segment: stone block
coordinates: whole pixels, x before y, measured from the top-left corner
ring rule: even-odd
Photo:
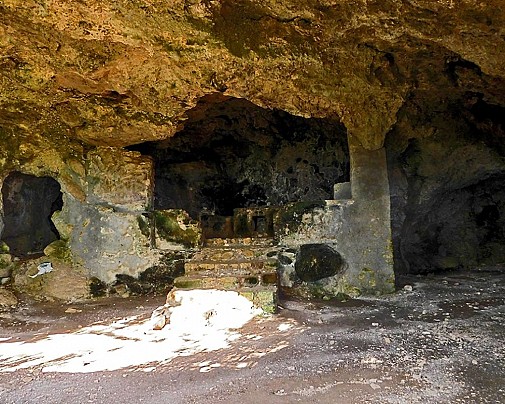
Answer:
[[[67,203],[63,208],[62,215],[64,219],[72,224],[72,231],[68,243],[72,256],[72,262],[80,264],[88,270],[89,276],[94,276],[107,283],[115,282],[117,274],[125,274],[136,277],[142,272],[156,264],[160,257],[159,253],[151,248],[150,239],[143,233],[138,221],[138,214],[127,212],[119,212],[112,208],[82,204],[77,201],[68,199]]]
[[[45,260],[42,259],[24,262],[14,273],[13,282],[13,288],[21,293],[25,293],[37,300],[42,300],[53,301],[57,300],[66,301],[71,301],[88,298],[90,295],[89,280],[85,273],[82,269],[59,262],[52,262],[52,271],[36,277],[32,278],[38,271],[37,266]]]
[[[269,313],[275,313],[277,310],[277,293],[276,289],[269,289],[247,290],[243,289],[238,291],[239,294],[245,297],[253,303],[257,307],[261,308],[264,312]]]
[[[88,202],[111,205],[134,211],[146,211],[151,204],[153,189],[153,163],[151,159],[136,152],[131,152],[117,148],[99,147],[88,154],[89,163],[87,172],[88,192]]]
[[[234,290],[241,286],[241,280],[236,277],[208,277],[187,276],[183,277],[177,278],[174,281],[174,287],[181,289],[207,289],[230,290]]]
[[[343,182],[345,183],[340,183],[334,184],[334,194],[333,199],[338,200],[345,200],[352,199],[351,184],[350,182]]]
[[[10,277],[15,264],[13,263],[11,255],[7,254],[0,254],[0,278],[3,278]]]
[[[193,220],[186,211],[179,209],[173,209],[169,210],[157,210],[153,212],[156,239],[155,244],[158,249],[169,250],[189,248],[193,248],[199,246],[202,235],[201,229],[197,221]]]

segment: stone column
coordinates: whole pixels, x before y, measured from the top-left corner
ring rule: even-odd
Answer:
[[[390,212],[390,197],[386,155],[385,149],[370,150],[364,149],[356,139],[349,135],[349,146],[351,165],[351,181],[352,195],[354,202],[349,208],[348,215],[349,220],[346,245],[352,247],[352,253],[346,254],[349,266],[344,279],[348,286],[358,288],[361,293],[386,293],[394,291],[395,281],[393,269],[393,260]]]

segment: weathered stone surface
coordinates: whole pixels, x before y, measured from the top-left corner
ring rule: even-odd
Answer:
[[[72,253],[72,260],[84,267],[90,276],[94,276],[109,284],[116,280],[116,274],[124,274],[135,277],[155,264],[159,258],[159,253],[151,248],[151,242],[141,231],[136,215],[128,212],[118,212],[111,208],[98,205],[83,204],[69,198],[65,201],[60,220],[72,224],[72,231],[68,240],[68,245]]]
[[[155,225],[156,247],[162,250],[173,250],[196,247],[200,244],[202,233],[201,229],[197,221],[193,220],[184,210],[178,209],[172,209],[170,210],[154,210],[153,215]]]
[[[147,157],[134,152],[129,152],[118,149],[100,147],[88,154],[88,166],[86,179],[89,187],[87,194],[88,201],[95,204],[111,205],[125,210],[136,211],[145,211],[152,204],[153,174],[152,161]]]
[[[368,148],[380,148],[386,133],[396,121],[397,112],[412,89],[427,86],[437,89],[432,78],[423,73],[423,69],[442,73],[446,66],[432,63],[439,54],[447,60],[466,60],[478,66],[484,75],[503,78],[505,74],[501,56],[505,51],[497,28],[504,25],[504,13],[499,0],[483,3],[473,0],[465,2],[389,0],[385,2],[295,2],[221,1],[163,4],[156,1],[140,4],[128,2],[89,2],[84,13],[79,2],[33,4],[12,0],[3,3],[1,25],[4,75],[2,81],[4,123],[24,131],[61,134],[92,144],[121,146],[172,136],[186,111],[203,95],[218,92],[249,99],[259,105],[278,108],[298,114],[314,116],[341,116],[348,129]]]
[[[296,258],[295,267],[296,273],[302,281],[311,282],[336,275],[343,268],[343,261],[340,254],[326,244],[305,244],[300,246],[300,250]]]
[[[13,263],[11,255],[7,254],[0,254],[0,278],[3,278],[10,277],[13,269],[16,265]]]
[[[267,289],[262,289],[249,291],[245,290],[239,291],[239,294],[245,297],[252,302],[255,306],[260,308],[266,313],[273,313],[277,312],[278,308],[277,304],[278,300],[276,291]]]
[[[135,277],[124,274],[116,274],[116,280],[108,292],[113,293],[117,293],[124,296],[146,294],[154,292],[163,293],[171,289],[174,283],[174,279],[184,274],[184,268],[185,262],[191,254],[184,251],[165,251],[157,264],[148,268]],[[102,283],[96,283],[96,286],[102,286],[96,291],[106,293],[106,286]]]
[[[333,183],[349,180],[349,157],[346,130],[339,121],[331,118],[321,119],[299,117],[280,111],[261,108],[246,100],[238,98],[208,96],[198,102],[196,106],[187,112],[188,117],[182,130],[166,141],[139,145],[137,149],[152,156],[155,162],[155,209],[183,208],[195,219],[205,211],[208,221],[213,221],[215,226],[220,225],[222,232],[227,228],[226,216],[234,216],[241,224],[233,223],[238,236],[243,237],[269,233],[271,229],[271,212],[263,206],[276,206],[289,202],[331,199]],[[263,220],[252,226],[251,215]],[[208,237],[234,237],[222,233]],[[240,215],[233,211],[238,208],[243,208]],[[247,212],[247,207],[255,208]]]
[[[314,294],[329,297],[341,294],[352,295],[393,292],[395,287],[395,277],[393,269],[393,258],[390,221],[390,202],[387,166],[384,149],[371,151],[350,142],[352,200],[328,201],[322,206],[313,205],[301,210],[286,210],[285,206],[275,220],[280,244],[287,247],[298,247],[308,244],[325,244],[333,246],[342,256],[345,267],[338,274],[325,278],[314,287]],[[288,265],[281,270],[286,274],[281,277],[288,287],[291,270]],[[292,286],[297,287],[295,282]]]
[[[53,300],[72,301],[84,299],[90,297],[89,280],[84,271],[74,266],[59,262],[52,262],[52,271],[34,278],[30,277],[37,273],[37,267],[43,260],[40,259],[32,261],[28,261],[24,263],[15,271],[13,279],[13,288],[22,293],[25,293],[38,300]]]
[[[430,122],[432,130],[438,132],[429,137],[423,138],[419,127],[405,124],[406,134],[412,138],[403,145],[393,145],[388,138],[388,147],[390,151],[389,168],[392,187],[392,208],[394,213],[392,220],[395,254],[395,268],[398,273],[424,273],[439,270],[463,268],[469,269],[481,266],[501,264],[505,262],[504,242],[505,204],[505,166],[503,144],[500,140],[503,126],[476,128],[473,123],[455,121],[455,116]],[[481,141],[475,142],[471,137],[477,137]]]
[[[334,190],[333,199],[337,200],[348,199],[352,199],[351,183],[349,182],[343,182],[345,183],[340,183],[334,184]]]
[[[13,308],[17,306],[18,302],[17,298],[13,292],[3,287],[0,287],[0,311],[8,310]]]
[[[352,200],[340,204],[283,208],[283,227],[274,229],[286,246],[296,248],[305,243],[335,243],[350,268],[337,282],[341,289],[390,291],[393,287],[391,237],[387,223],[392,218],[394,249],[398,271],[426,272],[432,269],[496,263],[502,259],[504,203],[503,186],[505,75],[503,31],[505,12],[500,0],[455,2],[442,0],[332,1],[217,0],[213,1],[87,1],[47,2],[7,0],[0,5],[0,179],[15,171],[54,178],[62,188],[64,204],[62,212],[52,215],[62,243],[51,245],[45,253],[82,267],[109,284],[121,273],[135,278],[160,260],[150,233],[152,226],[141,214],[151,206],[153,168],[148,158],[121,148],[149,141],[164,141],[184,132],[179,151],[184,154],[187,144],[199,143],[203,154],[224,154],[212,128],[254,127],[257,133],[242,136],[256,145],[253,162],[227,168],[233,181],[214,182],[208,191],[219,188],[222,202],[240,180],[240,195],[249,197],[247,204],[286,202],[275,194],[277,188],[294,200],[323,195],[332,172],[322,170],[309,151],[317,149],[322,162],[329,156],[320,152],[333,148],[311,139],[299,165],[283,166],[286,160],[273,153],[276,163],[268,176],[253,168],[262,162],[261,150],[285,131],[265,120],[266,113],[250,114],[239,123],[214,107],[235,97],[263,108],[310,118],[321,118],[348,132],[353,150],[352,173],[364,181],[352,181]],[[390,162],[388,174],[378,162],[386,136]],[[389,209],[385,173],[390,175],[393,213]],[[268,195],[255,187],[262,177],[268,178]],[[206,143],[197,137],[200,122],[205,122]],[[355,227],[348,238],[346,223]],[[322,167],[331,170],[333,157]],[[445,214],[460,212],[449,221]],[[279,154],[290,156],[289,146]],[[199,165],[200,174],[209,168]]]

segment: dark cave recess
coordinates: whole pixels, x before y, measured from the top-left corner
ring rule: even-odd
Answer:
[[[0,239],[7,244],[12,255],[21,258],[32,258],[43,255],[44,248],[52,242],[59,239],[59,234],[51,219],[54,212],[62,209],[63,201],[59,183],[51,177],[38,177],[18,172],[12,172],[5,179],[2,187],[4,228]]]
[[[441,106],[437,112],[420,110],[417,101],[406,105],[400,116],[413,116],[413,110],[419,115],[419,120],[401,126],[401,132],[393,128],[386,141],[391,197],[392,231],[396,273],[422,274],[447,270],[468,269],[505,268],[505,186],[504,109],[500,106],[485,102],[479,93],[465,93],[463,98]]]
[[[166,209],[181,208],[197,219],[202,212],[231,217],[235,208],[240,208],[282,205],[289,202],[332,199],[334,183],[349,181],[349,154],[345,127],[338,120],[296,117],[283,111],[263,109],[246,100],[221,96],[210,96],[202,98],[195,108],[189,111],[183,129],[172,138],[160,142],[139,144],[128,148],[152,156],[155,162],[155,209]]]

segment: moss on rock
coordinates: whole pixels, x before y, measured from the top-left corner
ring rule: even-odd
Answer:
[[[171,210],[158,210],[153,212],[153,214],[157,237],[165,241],[183,245],[185,247],[192,248],[199,245],[201,238],[201,230],[197,222],[191,219],[186,211],[179,209],[175,209]]]
[[[44,250],[44,254],[50,259],[52,258],[63,262],[72,263],[72,256],[71,251],[66,240],[61,240],[56,240],[48,245]]]

